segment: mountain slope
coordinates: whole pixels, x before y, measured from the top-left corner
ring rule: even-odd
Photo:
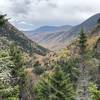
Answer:
[[[5,23],[7,24],[3,25],[5,26],[1,28],[0,26],[0,35],[1,39],[4,35],[5,38],[6,36],[8,40],[13,41],[17,43],[17,45],[19,45],[23,50],[24,51],[31,54],[31,53],[35,52],[34,53],[41,55],[44,55],[49,51],[36,43],[27,38],[22,32],[17,29],[12,25],[8,22]]]
[[[68,25],[63,25],[65,26],[43,26],[36,29],[35,30],[27,31],[24,32],[26,35],[27,36],[32,39],[36,41],[37,42],[39,42],[43,40],[45,36],[47,36],[52,33],[60,32],[65,30],[66,31],[70,30],[72,26]],[[41,38],[40,39],[40,37],[41,37]]]
[[[100,13],[97,14],[91,17],[82,23],[78,25],[71,28],[72,29],[67,32],[68,34],[66,37],[66,33],[64,34],[65,36],[63,39],[60,40],[65,41],[65,38],[78,35],[78,34],[82,28],[83,28],[86,33],[91,33],[92,30],[96,27],[97,21],[100,17]]]

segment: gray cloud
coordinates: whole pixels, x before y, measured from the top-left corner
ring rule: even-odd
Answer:
[[[29,27],[27,28],[31,27],[32,28],[33,27],[34,28],[43,25],[55,25],[68,24],[72,24],[72,25],[80,23],[83,21],[96,13],[99,13],[100,9],[99,2],[100,4],[100,1],[98,0],[65,0],[0,0],[0,8],[3,13],[7,13],[9,18],[10,16],[11,18],[11,22],[19,28],[21,27],[21,29],[24,28]],[[33,26],[32,27],[31,26],[33,23]]]
[[[10,0],[12,4],[11,8],[10,8],[12,13],[16,15],[17,13],[17,15],[20,14],[27,14],[30,9],[30,7],[31,1],[29,0]]]

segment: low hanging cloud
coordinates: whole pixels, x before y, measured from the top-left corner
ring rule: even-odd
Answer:
[[[60,25],[67,24],[74,25],[80,23],[91,16],[95,14],[100,12],[100,1],[98,0],[65,0],[0,0],[0,9],[1,13],[5,13],[9,15],[7,16],[11,18],[11,23],[12,23],[16,26],[21,29],[30,29],[43,25]]]

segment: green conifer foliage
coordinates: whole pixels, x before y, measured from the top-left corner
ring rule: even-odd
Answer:
[[[36,94],[36,100],[74,100],[74,91],[73,86],[70,81],[69,77],[65,75],[63,71],[58,67],[57,67],[51,75],[46,76],[46,78],[41,79],[36,85],[34,89]]]
[[[8,19],[4,18],[8,15],[4,14],[6,15],[0,15],[0,26],[2,27]]]
[[[14,64],[10,59],[9,53],[5,50],[4,52],[4,50],[0,50],[0,100],[18,100],[19,88],[19,86],[17,85],[13,87],[11,84],[12,80],[11,82],[11,76],[10,71],[11,73],[11,68],[15,66]]]
[[[17,48],[15,44],[12,44],[10,47],[10,52],[9,53],[11,57],[11,59],[14,63],[15,66],[11,68],[13,69],[11,70],[12,80],[13,84],[11,85],[15,85],[13,86],[18,85],[19,87],[19,92],[20,90],[19,96],[19,100],[23,99],[22,98],[24,86],[25,80],[25,74],[23,66],[24,65],[22,57],[22,53],[20,49],[18,47]]]
[[[45,70],[41,64],[37,61],[34,65],[34,67],[33,72],[37,75],[42,75],[40,74],[44,73]]]
[[[86,35],[83,30],[82,28],[80,33],[79,40],[79,44],[80,50],[80,54],[84,54],[85,53],[87,44],[86,45],[87,39]]]
[[[89,85],[89,89],[90,95],[92,100],[100,100],[100,90],[98,90],[95,84],[91,82]]]

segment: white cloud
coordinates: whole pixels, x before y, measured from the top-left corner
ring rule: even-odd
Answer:
[[[16,21],[12,22],[18,29],[25,31],[29,30],[33,30],[34,26],[34,25],[27,22],[21,21],[20,22],[18,21],[14,22]]]
[[[21,22],[24,22],[30,26],[29,24],[33,24],[34,28],[35,27],[48,24],[49,25],[53,25],[70,24],[76,24],[80,23],[89,17],[95,14],[100,12],[100,1],[98,0],[0,0],[0,9],[3,13],[7,13],[9,17],[13,18],[11,20],[12,24],[13,23],[18,27],[19,24],[19,27],[25,26],[26,25]],[[18,21],[18,25],[17,23]]]

